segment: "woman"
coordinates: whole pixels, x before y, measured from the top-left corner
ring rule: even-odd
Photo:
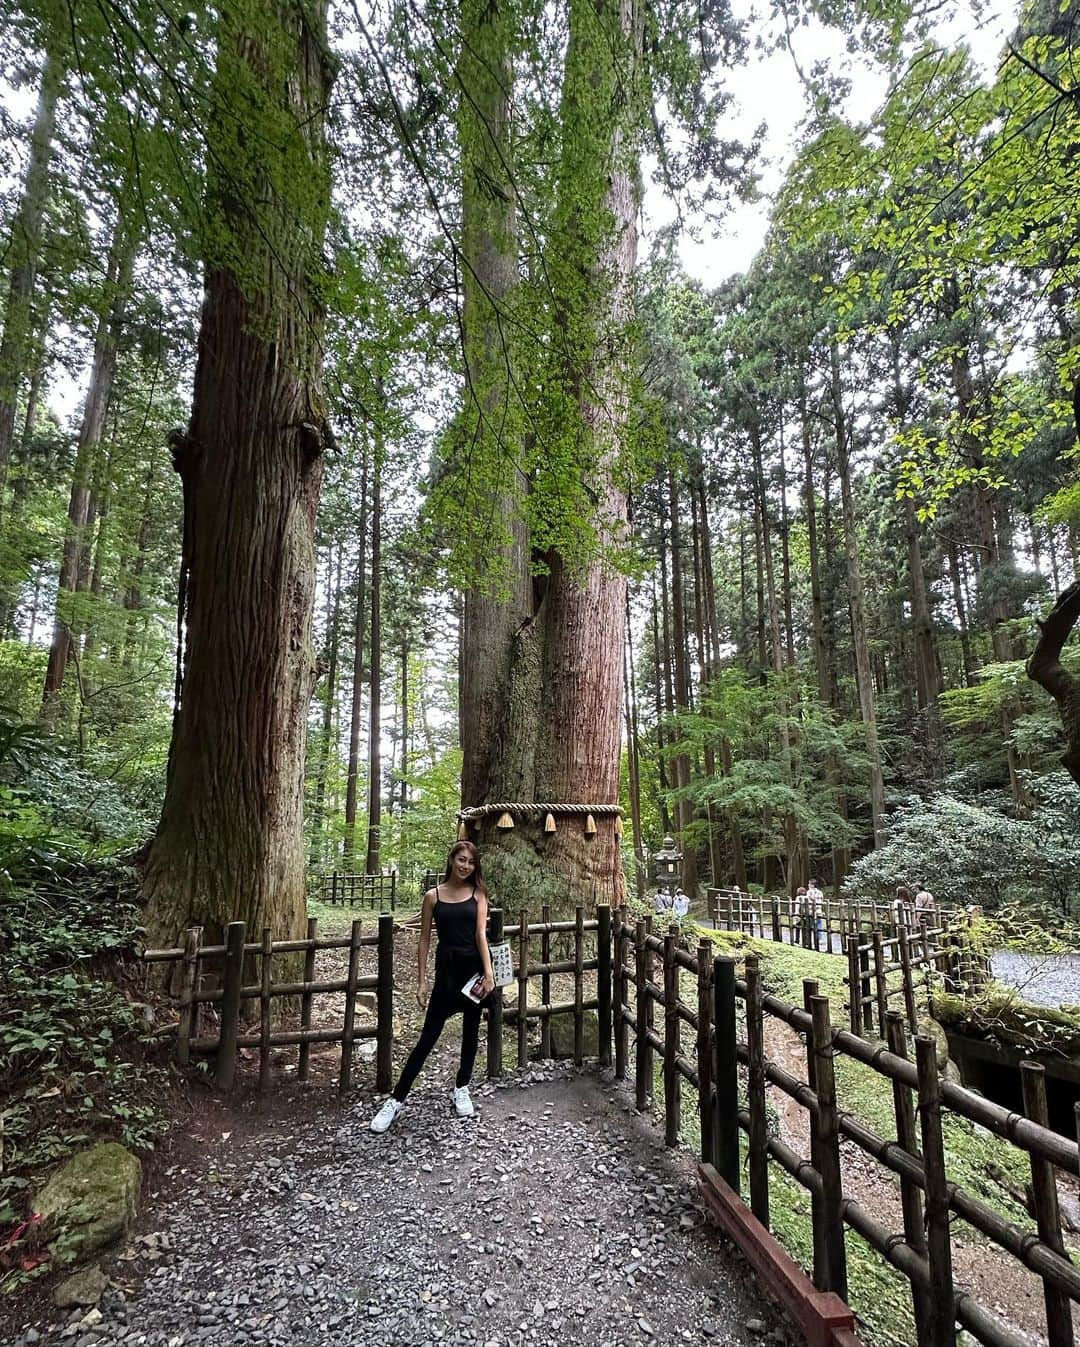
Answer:
[[[459,1117],[472,1117],[475,1111],[468,1090],[478,1046],[481,1006],[463,993],[468,982],[482,974],[482,998],[493,992],[494,981],[486,933],[488,914],[487,891],[483,881],[477,849],[469,841],[460,841],[451,848],[443,881],[424,895],[418,955],[417,1005],[428,1008],[420,1038],[411,1053],[390,1098],[386,1100],[370,1124],[372,1132],[383,1133],[391,1126],[448,1018],[460,1012],[463,1016],[461,1055],[452,1101]],[[434,984],[428,997],[427,966],[433,919],[438,936]]]

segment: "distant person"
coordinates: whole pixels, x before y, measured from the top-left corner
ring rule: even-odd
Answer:
[[[424,895],[418,951],[417,1003],[427,1011],[422,1031],[391,1094],[373,1118],[369,1128],[376,1133],[384,1133],[396,1119],[413,1084],[449,1018],[460,1013],[463,1017],[460,1063],[453,1095],[453,1106],[459,1117],[472,1117],[475,1112],[468,1089],[478,1048],[481,1005],[464,993],[470,978],[481,979],[479,994],[485,999],[494,989],[494,979],[487,939],[488,901],[477,849],[470,841],[459,841],[450,850],[443,880]],[[427,964],[433,921],[438,935],[434,984],[428,995]]]
[[[662,885],[656,892],[654,900],[654,908],[657,916],[663,916],[672,912],[674,903],[674,897],[671,890]]]
[[[935,923],[936,904],[933,894],[924,887],[920,886],[915,896],[915,908],[916,918],[920,926]]]
[[[820,940],[824,933],[824,892],[819,888],[815,877],[810,876],[806,894],[807,911],[815,934],[815,946],[820,945]]]
[[[914,911],[912,894],[910,889],[904,885],[898,887],[893,905],[894,924],[898,935],[901,930],[910,930]]]
[[[688,915],[690,903],[690,898],[679,886],[675,892],[672,899],[672,911],[675,918],[680,921]]]

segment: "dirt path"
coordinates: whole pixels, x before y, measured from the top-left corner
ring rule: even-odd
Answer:
[[[438,1064],[429,1066],[392,1131],[380,1138],[367,1131],[375,1100],[370,1088],[360,1089],[341,1111],[304,1109],[292,1122],[279,1108],[262,1130],[256,1118],[217,1145],[181,1190],[149,1212],[150,1228],[110,1271],[113,1282],[96,1312],[73,1312],[66,1322],[20,1326],[15,1347],[57,1342],[134,1347],[284,1347],[288,1344],[431,1344],[550,1347],[579,1342],[598,1344],[716,1342],[737,1346],[790,1340],[737,1254],[702,1220],[688,1158],[666,1152],[654,1129],[634,1112],[626,1088],[594,1074],[547,1063],[475,1090],[479,1117],[457,1120],[450,1103],[452,1043],[447,1043]]]

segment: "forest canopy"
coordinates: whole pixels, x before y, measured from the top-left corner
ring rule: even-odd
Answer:
[[[996,61],[977,60],[947,6],[773,1],[758,24],[727,3],[300,4],[295,1],[28,3],[8,5],[0,50],[0,260],[0,867],[7,892],[75,859],[137,856],[152,936],[236,916],[297,931],[309,875],[396,867],[413,885],[455,837],[457,808],[510,800],[624,806],[626,831],[477,827],[499,881],[589,903],[645,883],[649,854],[670,831],[683,847],[686,887],[736,882],[775,891],[819,880],[882,892],[918,882],[955,901],[1018,902],[1067,916],[1074,891],[1080,791],[1061,761],[1076,732],[1078,655],[1063,617],[1044,688],[1024,672],[1045,617],[1079,577],[1078,101],[1071,55],[1080,3],[1036,0],[1004,14]],[[703,276],[684,265],[682,241],[766,192],[768,127],[744,130],[733,86],[746,64],[780,57],[800,100],[799,124],[752,264],[734,275],[718,242]],[[803,59],[820,38],[836,58]]]

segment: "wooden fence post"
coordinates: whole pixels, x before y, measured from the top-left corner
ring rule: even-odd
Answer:
[[[712,997],[712,944],[708,939],[701,938],[697,953],[697,1006],[698,1022],[696,1052],[699,1081],[698,1093],[701,1149],[702,1162],[716,1165],[714,1114],[712,1097],[713,1087],[713,1052],[711,1039]]]
[[[914,1034],[918,1032],[918,1023],[912,966],[910,941],[906,929],[901,928],[898,939],[903,982],[903,993],[910,1031]]]
[[[921,1188],[911,1179],[901,1175],[900,1184],[905,1240],[910,1247],[925,1257],[926,1253]],[[892,1087],[898,1144],[912,1157],[920,1159],[914,1105],[910,1088],[894,1077]],[[927,1347],[931,1330],[930,1310],[925,1290],[913,1281],[911,1286],[918,1345]],[[889,1010],[887,1017],[887,1042],[890,1053],[906,1059],[908,1054],[904,1020],[900,1012]]]
[[[849,1023],[851,1032],[857,1035],[861,1034],[861,991],[859,975],[857,942],[855,937],[849,934],[846,945],[848,973],[847,977],[849,996]]]
[[[528,1046],[528,987],[529,953],[529,929],[528,912],[526,908],[521,908],[519,920],[519,951],[517,1021],[517,1067],[520,1071],[527,1066]]]
[[[349,959],[345,1000],[340,1069],[339,1074],[339,1093],[345,1093],[351,1086],[353,1059],[353,1045],[355,1033],[355,1009],[361,944],[362,920],[358,918],[352,921],[350,934]]]
[[[916,1057],[925,1190],[925,1228],[930,1278],[929,1303],[928,1347],[954,1347],[956,1338],[947,1182],[941,1122],[940,1088],[934,1039],[919,1034],[916,1038]]]
[[[765,1072],[763,1010],[762,1005],[763,995],[759,959],[754,955],[747,955],[745,961],[746,998],[745,1002],[748,1068],[749,1139],[749,1176],[751,1209],[755,1217],[768,1229],[770,1224],[769,1211],[767,1130],[765,1110]]]
[[[774,895],[771,901],[772,937],[774,942],[780,943],[782,938],[780,921],[779,898]]]
[[[195,1000],[199,984],[199,954],[202,932],[202,927],[191,927],[185,933],[184,950],[180,996],[180,1012],[177,1036],[176,1059],[180,1065],[187,1066],[190,1060],[190,1039],[197,1034],[198,1004]]]
[[[886,1032],[888,1003],[887,998],[887,975],[885,971],[885,959],[882,935],[878,929],[872,933],[872,941],[874,957],[874,967],[873,971],[877,1000],[879,1036],[884,1039]]]
[[[617,1079],[624,1080],[627,1074],[628,1042],[629,1026],[625,1017],[626,999],[626,930],[625,907],[619,907],[614,914],[613,947],[613,1000],[615,1051],[615,1074]]]
[[[488,1012],[487,1033],[487,1078],[500,1078],[503,1072],[503,987],[496,987]],[[490,938],[494,944],[503,940],[503,915],[502,908],[490,908],[489,915]]]
[[[307,922],[306,940],[311,943],[305,951],[303,971],[303,980],[306,986],[315,980],[316,952],[314,945],[317,938],[318,918],[310,917]],[[301,1016],[300,1027],[303,1032],[311,1029],[314,993],[305,990],[301,997]],[[299,1046],[298,1080],[302,1082],[308,1080],[310,1059],[310,1043],[304,1042]]]
[[[260,1046],[258,1090],[264,1093],[269,1084],[271,1015],[272,934],[272,929],[268,926],[262,928],[260,979]]]
[[[584,1051],[584,1013],[583,1009],[584,949],[584,906],[578,903],[575,912],[574,949],[574,1064],[579,1068],[583,1065]]]
[[[541,921],[543,929],[541,936],[541,963],[547,965],[551,960],[551,934],[547,928],[551,920],[551,907],[546,903],[541,906]],[[545,1015],[541,1020],[541,1057],[546,1060],[552,1058],[552,1023],[550,1015]],[[541,976],[541,1005],[548,1006],[551,1002],[551,975],[545,972]]]
[[[644,1112],[652,1095],[652,1049],[648,1039],[649,1018],[648,1013],[647,968],[646,926],[644,920],[638,920],[635,925],[635,932],[636,1052],[635,1103],[639,1112]]]
[[[714,1134],[716,1138],[717,1160],[716,1167],[722,1178],[737,1195],[740,1191],[740,1171],[738,1105],[738,1070],[735,1004],[735,962],[733,958],[717,956],[713,964],[714,1012],[714,1062],[713,1071],[715,1086]]]
[[[843,1299],[847,1300],[847,1275],[842,1208],[843,1195],[839,1148],[839,1134],[832,1038],[828,998],[814,995],[811,1000],[814,1058],[814,1086],[819,1102],[815,1121],[818,1143],[818,1165],[822,1180],[822,1215],[824,1230],[824,1243],[828,1272],[828,1286],[824,1288],[835,1292]]]
[[[677,1066],[680,1044],[680,1027],[678,1015],[678,966],[675,959],[676,936],[670,932],[664,936],[663,965],[664,987],[664,1026],[665,1145],[672,1148],[678,1146],[681,1106],[681,1080]]]
[[[813,1256],[813,1278],[815,1286],[822,1290],[830,1290],[829,1254],[825,1240],[826,1221],[822,1194],[811,1191],[810,1198],[811,1204]],[[813,1091],[817,1092],[816,1052],[814,1036],[811,1032],[806,1039],[807,1063],[807,1083]],[[810,1155],[812,1167],[820,1173],[821,1169],[820,1152],[820,1133],[813,1114],[810,1118]],[[813,1016],[813,999],[819,995],[819,982],[815,979],[803,979],[803,1007],[807,1015]]]
[[[1053,1164],[1031,1153],[1030,1162],[1036,1222],[1040,1238],[1058,1253],[1066,1255],[1061,1229],[1057,1187]],[[1065,1293],[1044,1280],[1044,1296],[1049,1347],[1073,1347],[1074,1341],[1070,1300]],[[1049,1126],[1044,1066],[1036,1062],[1024,1061],[1020,1066],[1025,1116],[1043,1127]]]
[[[597,905],[597,963],[599,1061],[600,1067],[610,1067],[612,1058],[611,1042],[612,1038],[612,955],[611,932],[611,907],[605,903]]]
[[[227,1089],[232,1086],[235,1074],[246,926],[243,921],[228,923],[225,934],[225,954],[219,1043],[215,1069],[215,1081],[220,1088]]]
[[[377,969],[378,980],[376,998],[377,1023],[376,1028],[376,1087],[379,1092],[390,1092],[392,1080],[394,929],[394,918],[392,914],[381,913],[378,920]]]

